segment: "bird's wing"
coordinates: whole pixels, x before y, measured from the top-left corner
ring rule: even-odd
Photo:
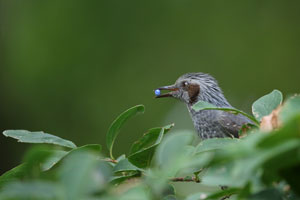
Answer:
[[[229,137],[239,138],[239,131],[242,127],[242,126],[251,122],[248,118],[240,114],[236,115],[226,112],[223,111],[222,114],[219,115],[218,120],[219,123],[227,134],[228,134]]]

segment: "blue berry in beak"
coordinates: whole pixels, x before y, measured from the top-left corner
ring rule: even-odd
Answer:
[[[155,90],[155,95],[158,96],[161,94],[161,91],[158,89]]]

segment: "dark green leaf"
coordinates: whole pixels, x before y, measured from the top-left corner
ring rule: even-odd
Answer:
[[[143,137],[134,143],[131,148],[129,157],[128,158],[129,161],[138,167],[143,168],[147,167],[150,165],[154,152],[156,148],[160,143],[161,142],[164,135],[166,133],[175,125],[173,124],[160,128],[155,128],[151,129],[146,133],[145,133]]]
[[[26,163],[23,163],[12,169],[6,172],[0,176],[0,188],[4,185],[8,183],[24,177],[25,176],[27,172],[27,168]]]
[[[141,174],[138,172],[133,172],[125,175],[119,176],[113,176],[110,181],[111,184],[116,185],[117,185],[127,180],[128,179],[135,178],[133,177],[137,177]]]
[[[213,199],[219,199],[227,196],[228,197],[234,194],[236,194],[240,192],[242,190],[238,188],[230,188],[228,189],[222,190],[210,195],[205,198],[206,200]]]
[[[121,160],[114,166],[113,171],[114,173],[123,172],[133,171],[137,171],[140,170],[140,169],[130,163],[127,158]]]
[[[269,115],[272,111],[278,107],[282,102],[283,97],[281,92],[278,90],[273,90],[272,92],[260,98],[253,103],[252,108],[252,112],[255,117],[258,121],[261,121],[262,117]]]
[[[36,132],[32,132],[25,130],[7,130],[3,132],[3,135],[14,138],[14,139],[18,139],[18,142],[29,143],[38,143],[53,144],[66,147],[72,148],[76,148],[76,145],[72,142],[53,135],[40,131]]]
[[[117,118],[111,125],[106,136],[106,141],[107,147],[110,153],[110,156],[113,160],[114,158],[112,152],[114,142],[121,128],[126,121],[130,118],[134,116],[139,113],[143,113],[145,108],[144,107],[143,105],[137,105],[127,110],[118,116]]]
[[[300,171],[300,166],[299,164],[288,168],[282,169],[279,171],[279,175],[284,178],[284,179],[288,184],[294,192],[296,194],[300,196],[300,187],[299,183],[300,177],[299,169]],[[287,198],[289,199],[293,199],[294,198]],[[296,198],[294,199],[299,199],[300,198]],[[283,188],[282,188],[283,190],[285,189]],[[285,185],[286,187],[286,184]]]

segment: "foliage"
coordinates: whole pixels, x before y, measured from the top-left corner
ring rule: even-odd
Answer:
[[[282,105],[282,95],[277,89],[253,103],[253,111],[255,118],[239,110],[233,109],[222,111],[243,114],[251,118],[258,126],[261,120],[279,106],[282,106],[280,116],[274,120],[282,120],[282,127],[268,132],[264,132],[257,128],[250,129],[247,136],[239,139],[219,138],[204,140],[194,147],[192,143],[195,136],[188,131],[170,132],[173,124],[163,127],[153,128],[146,132],[142,137],[132,144],[129,154],[119,156],[116,160],[112,155],[113,145],[121,127],[129,118],[144,111],[144,106],[139,105],[129,109],[121,114],[112,124],[107,134],[107,146],[111,157],[105,157],[99,144],[90,144],[78,147],[71,142],[49,134],[21,130],[5,131],[3,135],[17,139],[21,142],[40,143],[40,145],[34,146],[25,154],[23,163],[7,172],[0,177],[0,199],[92,199],[124,200],[141,199],[184,199],[189,200],[230,198],[231,199],[299,199],[300,191],[300,183],[298,185],[300,164],[300,96],[291,97]],[[174,189],[174,182],[187,182],[184,184],[200,184],[197,191],[186,196],[179,196]],[[198,102],[193,109],[218,109],[204,102]],[[211,190],[204,190],[202,186],[211,186]]]

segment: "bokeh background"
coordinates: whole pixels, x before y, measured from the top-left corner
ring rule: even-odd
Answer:
[[[147,129],[175,122],[175,130],[184,129],[193,129],[188,113],[184,105],[172,99],[154,99],[153,91],[156,87],[173,83],[181,75],[188,72],[207,72],[216,77],[229,101],[235,106],[250,113],[252,101],[276,88],[280,90],[286,95],[299,92],[300,56],[300,1],[291,1],[257,0],[241,1],[155,0],[147,1],[135,0],[86,1],[56,0],[40,1],[0,0],[0,130],[13,129],[41,130],[74,141],[78,146],[90,143],[101,143],[105,148],[105,135],[111,122],[124,110],[137,104],[145,104],[146,113],[132,119],[125,125],[116,141],[114,154],[118,155],[128,152],[131,143],[141,136]],[[23,155],[29,145],[18,143],[12,139],[0,136],[0,174],[20,163]]]

